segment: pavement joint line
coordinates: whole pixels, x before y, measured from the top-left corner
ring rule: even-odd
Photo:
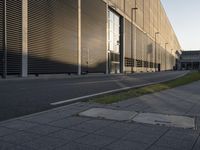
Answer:
[[[19,120],[25,118],[36,116],[44,113],[51,112],[65,108],[69,106],[71,104],[72,105],[74,105],[72,104],[76,102],[71,102],[72,103],[68,103],[70,104],[68,105],[61,106],[47,110],[41,111],[36,113],[30,114],[23,116],[13,118],[3,121],[0,122],[0,125],[6,123],[13,121]],[[176,77],[172,79],[169,79],[165,81],[160,81],[160,84],[162,82],[166,82],[172,80],[174,80],[183,76],[184,76],[189,73],[189,71],[184,73],[180,75],[179,75]],[[1,80],[4,81],[6,80]],[[75,101],[77,102],[79,101]]]
[[[140,114],[140,112],[135,112],[138,114],[132,115],[134,116],[130,118],[130,121],[134,121],[132,120]]]
[[[64,100],[56,102],[50,103],[50,105],[54,106],[63,104],[67,104],[68,102],[68,104],[76,102],[78,102],[85,99],[90,98],[97,96],[103,95],[105,94],[109,94],[123,91],[131,89],[133,89],[147,86],[160,83],[165,82],[172,80],[174,80],[181,77],[186,75],[187,74],[189,73],[187,72],[183,74],[171,79],[168,79],[156,82],[152,82],[145,84],[138,85],[121,88],[113,90],[111,90],[107,91],[94,94],[92,94],[84,96],[79,97],[66,100]]]
[[[193,144],[192,148],[190,149],[192,150],[196,147],[195,146],[200,138],[200,132],[199,135]]]
[[[146,150],[150,149],[150,148],[158,142],[166,133],[170,131],[170,128],[169,128],[160,136],[159,137],[159,138],[145,149]]]

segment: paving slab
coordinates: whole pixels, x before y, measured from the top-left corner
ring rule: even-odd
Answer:
[[[69,143],[60,147],[59,147],[54,150],[105,150],[100,148],[100,147],[88,145],[81,144],[73,142]]]
[[[102,136],[91,134],[86,136],[76,139],[78,140],[75,140],[75,142],[82,144],[94,146],[103,147],[114,142],[116,140],[110,137]]]
[[[63,140],[55,138],[47,137],[40,137],[42,138],[37,138],[39,139],[35,140],[28,142],[24,143],[24,145],[36,150],[52,150],[58,147],[68,143],[68,141]]]
[[[138,114],[136,113],[138,112],[131,111],[115,110],[111,109],[99,108],[92,108],[88,110],[87,110],[78,114],[81,116],[90,117],[101,118],[120,121],[125,121],[129,120]]]
[[[193,150],[199,150],[200,148],[200,137],[199,137],[194,146]]]
[[[170,147],[169,149],[169,147],[159,146],[158,146],[151,146],[153,147],[149,147],[151,148],[147,150],[176,150]]]
[[[183,116],[167,115],[152,113],[139,113],[137,116],[132,119],[132,120],[137,122],[150,124],[159,125],[163,125],[171,127],[173,127],[188,128],[195,129],[195,118],[187,117]]]
[[[127,135],[122,138],[122,139],[127,141],[134,142],[144,143],[150,145],[157,141],[160,137],[159,135],[149,134],[139,132],[135,132],[133,131],[127,134]]]
[[[19,144],[20,145],[28,142],[33,141],[39,138],[40,138],[40,136],[35,134],[22,132],[21,131],[13,134],[11,134],[7,135],[0,138],[0,140],[1,140],[15,144]]]
[[[0,127],[0,137],[4,136],[15,133],[16,132],[18,132],[18,130],[11,129],[4,127]]]
[[[37,125],[37,124],[21,120],[12,120],[14,121],[9,121],[5,123],[0,124],[0,126],[12,129],[21,130],[27,129],[33,127]]]
[[[4,141],[0,141],[0,150],[36,150],[29,147],[21,146],[19,146],[14,144],[8,143]]]
[[[50,137],[52,137],[58,139],[62,139],[66,141],[69,141],[74,140],[80,137],[87,135],[87,133],[73,130],[67,129],[62,129],[64,130],[57,131],[48,135]]]
[[[105,136],[115,138],[121,138],[125,136],[127,134],[129,133],[127,132],[131,132],[123,128],[121,128],[121,129],[110,126],[108,126],[95,132],[94,134]]]
[[[89,133],[93,133],[98,130],[110,125],[111,123],[112,125],[113,121],[109,120],[96,119],[92,119],[92,120],[87,121],[78,125],[71,127],[69,128],[71,129],[84,132]]]
[[[188,140],[184,140],[176,138],[174,138],[165,136],[160,139],[159,140],[155,145],[156,146],[162,146],[170,148],[176,150],[191,150],[196,140],[194,139]]]
[[[115,142],[105,147],[109,149],[107,150],[146,150],[148,147],[148,145],[144,143],[134,142],[120,140],[120,141]]]
[[[69,117],[64,119],[58,120],[48,123],[48,125],[49,125],[62,128],[67,128],[78,125],[86,121],[90,120],[90,118],[81,117],[73,116],[71,117]]]
[[[32,128],[26,129],[24,131],[37,134],[43,136],[43,135],[47,135],[53,132],[61,130],[61,128],[53,127],[54,126],[42,125],[38,125]]]

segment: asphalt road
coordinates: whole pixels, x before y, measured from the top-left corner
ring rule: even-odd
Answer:
[[[25,80],[27,79],[21,80],[0,80],[0,121],[38,112],[57,107],[62,105],[58,105],[52,106],[51,103],[70,99],[84,96],[121,88],[139,85],[154,82],[162,81],[168,79],[172,79],[185,73],[184,71],[177,71],[175,72],[170,72],[148,73],[142,73],[130,75],[121,75],[89,76],[69,78],[49,79],[31,79]]]

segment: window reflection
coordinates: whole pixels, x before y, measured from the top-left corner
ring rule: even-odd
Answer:
[[[108,44],[109,46],[108,45],[109,50],[115,53],[119,53],[120,41],[120,16],[110,10],[109,9],[108,16],[108,31],[109,29],[108,34]]]

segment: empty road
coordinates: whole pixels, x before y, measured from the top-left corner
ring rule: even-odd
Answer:
[[[48,79],[43,79],[37,78],[39,79],[9,80],[0,80],[0,121],[5,120],[12,118],[34,113],[49,109],[60,106],[65,104],[53,105],[51,104],[56,104],[61,101],[67,101],[71,99],[104,92],[128,87],[146,84],[154,82],[157,82],[169,79],[172,79],[186,73],[187,72],[181,71],[174,72],[169,72],[147,73],[141,73],[130,75],[110,75],[90,76],[74,77],[70,78]]]

